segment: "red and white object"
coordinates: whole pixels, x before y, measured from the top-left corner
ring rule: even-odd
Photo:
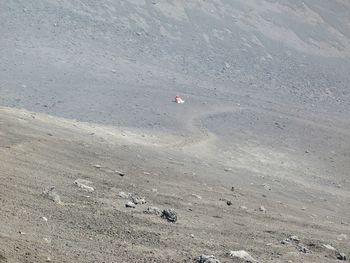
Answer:
[[[184,102],[184,101],[181,97],[177,95],[175,98],[175,102],[179,104],[183,104]]]

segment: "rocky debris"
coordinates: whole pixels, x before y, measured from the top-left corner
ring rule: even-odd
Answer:
[[[295,245],[296,249],[300,252],[305,253],[312,253],[306,246],[301,243],[300,244],[300,240],[298,236],[293,235],[288,238],[281,241],[281,244],[287,245],[291,244]]]
[[[232,171],[232,168],[224,168],[225,173],[226,172],[228,172]]]
[[[221,198],[218,200],[223,201],[229,206],[232,205],[232,201],[228,199],[224,198]]]
[[[298,244],[297,247],[298,251],[304,253],[311,253],[311,251],[306,247],[301,244]]]
[[[240,209],[245,210],[249,209],[245,206],[240,206]]]
[[[283,240],[282,239],[281,244],[286,245],[290,244],[291,242],[292,241],[288,238]]]
[[[198,199],[202,199],[202,197],[201,196],[196,194],[194,194],[190,195]]]
[[[257,263],[259,262],[250,255],[250,254],[243,250],[239,250],[241,251],[231,251],[228,253],[231,258],[236,259],[241,259],[249,263]]]
[[[76,179],[78,180],[74,181],[74,184],[77,185],[77,186],[85,191],[89,192],[93,192],[94,190],[95,189],[91,186],[89,186],[93,183],[92,182],[84,179]]]
[[[219,263],[221,262],[212,255],[202,255],[198,257],[195,262],[198,263]]]
[[[298,244],[300,241],[300,240],[297,236],[293,235],[294,236],[291,236],[288,238],[281,241],[282,244],[289,244],[293,242]]]
[[[295,242],[300,242],[300,241],[299,237],[294,235],[295,236],[290,236],[290,238],[289,239]]]
[[[329,250],[335,251],[336,249],[332,246],[328,244],[323,244],[323,247]]]
[[[130,193],[126,193],[122,191],[123,192],[119,192],[118,195],[118,196],[122,198],[127,199],[131,197],[131,194]]]
[[[94,167],[98,169],[100,169],[102,166],[98,164],[95,164]]]
[[[264,184],[262,185],[266,190],[271,191],[271,186],[267,184]]]
[[[145,199],[132,194],[133,193],[127,193],[122,191],[118,193],[118,195],[119,197],[125,199],[129,199],[129,201],[126,205],[126,207],[130,207],[134,208],[137,206],[135,205],[144,204],[146,203],[146,201]]]
[[[336,257],[338,260],[345,261],[347,260],[346,254],[342,253],[337,253]]]
[[[349,237],[345,234],[341,234],[337,236],[337,240],[342,241],[343,240],[347,240],[348,238]]]
[[[121,172],[122,171],[115,170],[115,174],[116,173],[122,177],[125,176],[125,173]]]
[[[155,207],[149,207],[142,212],[146,214],[156,215],[158,216],[162,214],[162,212],[159,208]]]
[[[162,213],[161,217],[168,220],[169,221],[175,223],[177,220],[177,213],[172,209],[164,209],[162,212]]]
[[[136,208],[136,206],[132,201],[128,201],[125,205],[125,207],[130,208]]]
[[[47,198],[52,201],[58,204],[62,205],[63,203],[60,198],[60,196],[56,193],[55,188],[55,186],[52,186],[50,187],[42,193],[45,198]]]
[[[266,210],[264,206],[260,206],[259,211],[266,213]]]
[[[143,198],[138,197],[134,196],[131,196],[132,202],[137,205],[140,204],[145,204],[146,202],[147,201]]]
[[[233,185],[231,188],[231,191],[235,191],[235,187]]]

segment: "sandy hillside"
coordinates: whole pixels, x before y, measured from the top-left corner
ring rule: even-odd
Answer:
[[[112,128],[66,120],[20,110],[0,108],[1,138],[0,195],[1,199],[0,262],[44,262],[48,259],[54,262],[193,262],[195,258],[203,254],[214,255],[222,262],[237,262],[226,254],[232,250],[245,250],[259,262],[336,262],[336,252],[322,246],[330,244],[339,252],[349,254],[349,211],[350,199],[342,185],[335,191],[321,191],[316,187],[308,187],[283,178],[278,179],[253,173],[241,168],[228,168],[219,163],[207,151],[206,158],[196,158],[191,152],[206,145],[208,149],[212,139],[201,139],[184,149],[179,142],[180,138],[174,138],[121,131]],[[143,213],[148,207],[156,207],[161,210],[170,208],[177,212],[177,221],[173,223],[159,216]],[[128,192],[135,197],[145,198],[146,204],[137,204],[135,208],[127,208]],[[280,242],[296,235],[300,241]],[[78,181],[84,185],[73,184],[79,178],[90,182]],[[47,191],[54,186],[54,191]]]
[[[259,262],[337,262],[350,254],[350,7],[349,0],[118,0],[13,0],[0,2],[0,262],[193,262],[201,255],[212,255],[222,262],[240,262],[228,252],[244,250]],[[173,101],[177,94],[186,102],[178,105]]]

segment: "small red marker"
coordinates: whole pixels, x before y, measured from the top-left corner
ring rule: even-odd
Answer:
[[[179,104],[183,104],[184,102],[184,101],[181,97],[177,95],[175,98],[175,102]]]

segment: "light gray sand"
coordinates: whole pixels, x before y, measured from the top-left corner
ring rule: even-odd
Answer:
[[[143,262],[143,258],[154,259],[158,262],[183,261],[203,253],[215,254],[224,261],[229,250],[245,249],[263,262],[333,262],[335,256],[320,246],[329,243],[350,255],[348,241],[342,234],[349,236],[350,186],[349,180],[350,164],[350,5],[345,1],[164,1],[54,1],[19,0],[0,3],[0,105],[10,107],[0,109],[1,195],[0,261],[9,262],[41,262],[45,260],[50,246],[52,261],[63,262]],[[179,211],[179,223],[174,225],[143,215],[139,207],[134,212],[124,209],[124,203],[117,198],[118,191],[138,191],[162,208],[172,207]],[[297,234],[314,254],[302,254],[293,247],[280,245],[280,241],[292,234]],[[72,183],[80,177],[91,180],[97,190],[87,199]],[[61,207],[41,197],[41,192],[51,185],[55,186],[66,206]],[[124,178],[93,168],[97,163],[109,168],[126,170],[129,174]],[[59,119],[31,113],[10,108],[21,108],[67,119]],[[178,105],[172,102],[176,95],[182,95],[186,104]],[[220,198],[232,198],[233,206],[227,206]],[[51,224],[40,221],[41,216],[53,217]],[[232,185],[239,189],[236,199],[230,189]],[[265,215],[258,211],[262,204],[268,210]],[[42,240],[48,236],[53,239],[49,246]],[[160,195],[152,192],[152,188],[162,188]],[[203,196],[201,200],[193,199],[192,193]],[[240,206],[247,206],[248,212],[241,211]],[[187,237],[190,231],[196,238]]]

